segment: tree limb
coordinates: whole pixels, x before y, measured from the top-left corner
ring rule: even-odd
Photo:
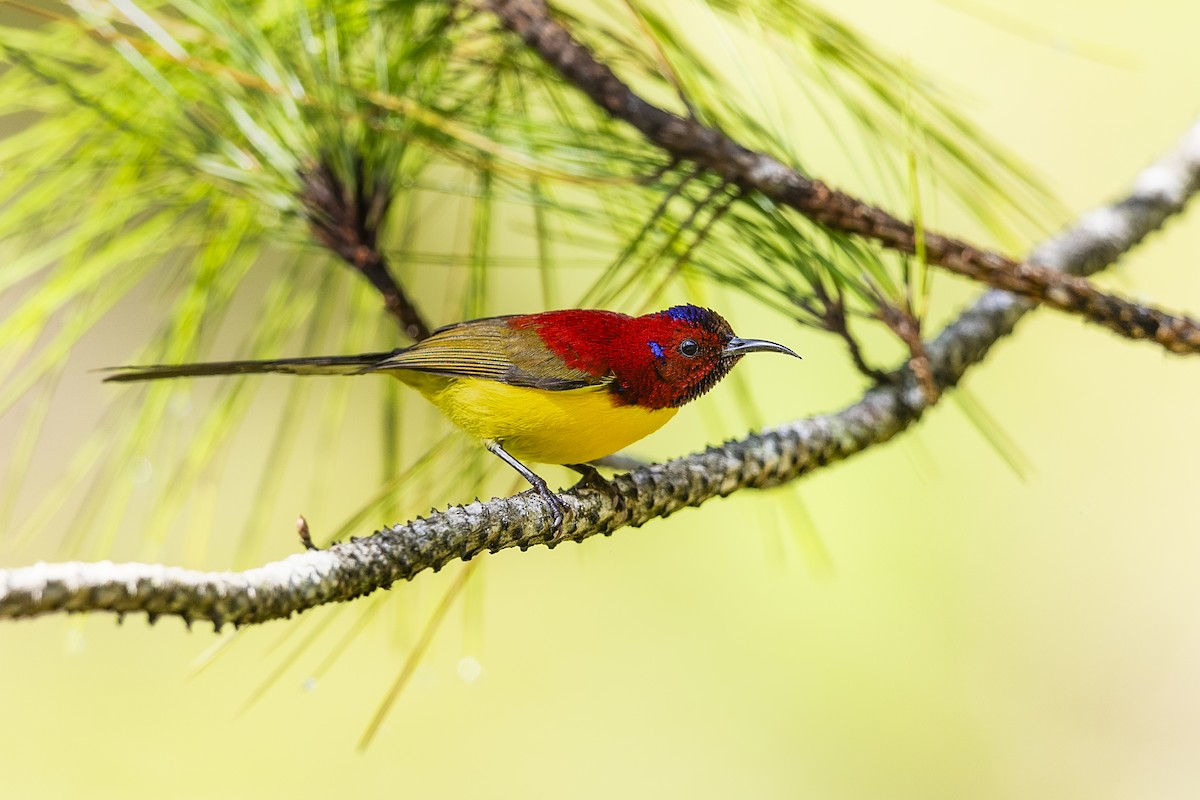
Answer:
[[[323,550],[309,551],[245,572],[206,572],[149,564],[80,563],[40,564],[0,572],[0,618],[32,617],[56,612],[109,611],[118,613],[145,612],[151,620],[165,614],[211,621],[215,627],[250,624],[286,617],[321,604],[350,600],[458,559],[515,546],[554,545],[549,511],[536,493],[459,506]],[[893,381],[869,390],[858,402],[837,413],[808,418],[670,462],[644,467],[613,479],[614,494],[582,488],[561,495],[569,511],[564,536],[577,541],[626,526],[636,526],[740,489],[773,487],[887,441],[916,422],[930,406],[912,373],[903,369],[892,373]],[[1179,211],[1200,187],[1200,126],[1198,122],[1170,154],[1140,173],[1128,197],[1083,216],[1071,228],[1034,250],[1030,259],[1079,275],[1088,275],[1112,263]],[[992,289],[925,348],[940,390],[950,389],[1034,306],[1029,300]]]
[[[746,148],[722,132],[704,125],[693,117],[681,117],[642,99],[551,15],[544,0],[485,0],[485,5],[562,76],[613,117],[627,122],[676,160],[688,160],[743,189],[757,191],[831,229],[875,240],[885,247],[909,254],[917,252],[914,226],[882,210],[805,175],[769,155]],[[1100,291],[1085,279],[1062,272],[1036,255],[1023,263],[944,235],[925,230],[924,253],[929,263],[1086,319],[1129,338],[1153,340],[1172,353],[1200,354],[1200,323]]]

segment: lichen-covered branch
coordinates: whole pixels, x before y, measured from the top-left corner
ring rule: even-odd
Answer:
[[[910,254],[916,252],[916,236],[913,225],[869,204],[807,176],[764,153],[754,151],[692,117],[682,117],[645,101],[601,62],[560,23],[552,18],[544,0],[485,0],[485,4],[507,28],[517,34],[555,70],[613,117],[628,123],[677,161],[688,160],[745,190],[756,190],[829,228],[875,240],[886,247]],[[1103,292],[1081,277],[1064,273],[1035,255],[1023,263],[935,232],[924,231],[924,255],[929,262],[950,271],[1069,313],[1077,314],[1128,338],[1153,340],[1172,353],[1200,354],[1200,323]]]
[[[165,614],[210,621],[216,626],[250,624],[288,616],[324,603],[347,601],[455,560],[511,547],[553,543],[549,511],[537,494],[524,494],[450,509],[323,550],[309,550],[264,567],[241,572],[203,572],[150,564],[77,563],[45,564],[0,571],[0,618],[29,617],[58,612],[107,611],[121,613],[144,612],[152,619]],[[868,391],[860,400],[840,412],[804,419],[694,455],[639,469],[613,479],[614,495],[588,488],[565,493],[562,500],[572,512],[563,527],[566,538],[578,540],[646,522],[739,490],[775,486],[886,441],[916,422],[930,405],[912,373],[901,369],[885,384]],[[1067,231],[1036,249],[1030,259],[1079,275],[1088,275],[1113,262],[1179,211],[1200,186],[1200,122],[1169,155],[1142,172],[1126,198],[1085,215]],[[952,388],[1033,305],[1026,299],[993,289],[925,347],[940,390]]]

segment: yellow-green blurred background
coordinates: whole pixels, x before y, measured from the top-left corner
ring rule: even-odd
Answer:
[[[283,621],[247,631],[199,675],[196,660],[219,640],[202,624],[189,633],[176,620],[50,619],[0,625],[0,790],[4,797],[207,797],[400,795],[418,797],[1186,798],[1200,794],[1200,517],[1195,492],[1200,445],[1195,406],[1200,386],[1196,364],[1046,311],[1029,318],[966,383],[1031,464],[1022,481],[951,401],[900,440],[805,479],[798,493],[832,561],[822,569],[794,530],[800,505],[791,491],[741,494],[608,539],[486,557],[365,756],[354,745],[435,604],[463,565],[394,588],[371,624],[329,668],[324,662],[368,604],[309,613],[298,633]],[[1170,146],[1200,111],[1200,50],[1194,44],[1200,6],[1173,0],[1013,0],[1009,3],[845,0],[831,10],[944,83],[978,124],[1030,164],[1075,213],[1119,193],[1140,167]],[[749,359],[741,367],[768,424],[841,407],[859,394],[838,344],[793,326],[740,308],[740,333],[785,341],[807,357],[799,368]],[[135,301],[78,349],[56,397],[29,493],[54,478],[113,392],[86,371],[124,356],[139,333]],[[1178,309],[1200,309],[1200,220],[1192,212],[1124,261],[1104,283]],[[223,569],[254,500],[249,471],[265,438],[246,426],[247,441],[229,463],[206,554],[168,548],[176,563]],[[354,453],[379,435],[367,414],[352,418],[313,524],[330,526],[344,515],[336,500],[361,482]],[[663,457],[698,450],[709,436],[706,417],[736,401],[726,385],[645,444],[642,452]],[[263,546],[266,559],[292,553],[291,516],[307,507],[307,485],[285,489],[267,521],[280,535]],[[55,557],[55,547],[0,537],[5,566]],[[489,302],[492,312],[528,310],[520,272]],[[936,297],[949,308],[973,295],[975,288],[941,280]],[[0,418],[0,448],[12,445],[20,416]],[[287,669],[255,704],[242,707],[282,663]]]

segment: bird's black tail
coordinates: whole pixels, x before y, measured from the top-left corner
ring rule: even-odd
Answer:
[[[373,353],[346,356],[306,357],[256,361],[250,360],[169,365],[126,366],[105,369],[114,373],[104,378],[105,382],[128,382],[183,377],[215,376],[245,374],[276,373],[299,375],[346,375],[363,373],[393,355],[393,352]]]

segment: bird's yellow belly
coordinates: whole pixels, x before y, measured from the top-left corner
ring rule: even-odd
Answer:
[[[677,408],[651,410],[635,406],[615,405],[607,390],[596,388],[562,391],[553,391],[511,386],[492,380],[468,378],[454,378],[398,370],[391,374],[420,391],[455,424],[480,439],[499,442],[511,455],[521,460],[554,464],[584,463],[612,454],[654,432],[675,415]]]

